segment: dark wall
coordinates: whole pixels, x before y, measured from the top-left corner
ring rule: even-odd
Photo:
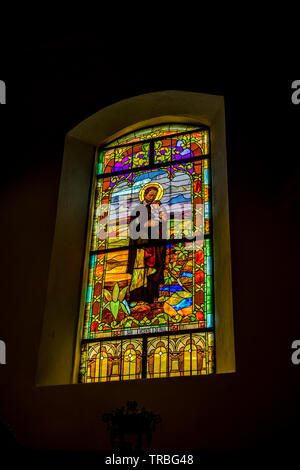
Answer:
[[[291,363],[291,343],[300,337],[298,294],[299,286],[299,144],[298,140],[300,108],[291,103],[291,81],[265,71],[255,75],[247,70],[224,68],[214,71],[190,54],[184,62],[177,53],[169,63],[163,55],[151,63],[143,58],[148,54],[130,56],[122,45],[118,51],[94,35],[85,36],[78,34],[25,42],[18,50],[18,70],[22,66],[22,81],[13,60],[7,60],[6,75],[0,76],[7,84],[7,105],[1,107],[1,296],[1,321],[0,338],[7,344],[7,364],[0,366],[1,399],[0,419],[15,439],[6,439],[27,449],[109,449],[109,437],[100,416],[131,399],[161,415],[162,421],[153,437],[153,449],[288,449],[294,449],[299,438],[299,383],[300,367]],[[230,223],[232,256],[233,294],[237,373],[225,375],[124,383],[36,388],[34,383],[52,243],[65,134],[80,121],[104,107],[125,98],[144,93],[172,89],[225,95],[226,112]]]

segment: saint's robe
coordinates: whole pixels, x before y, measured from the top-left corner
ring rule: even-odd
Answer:
[[[135,229],[137,233],[140,229],[141,236],[136,239],[131,238],[132,229],[129,228],[129,237],[130,235],[127,272],[132,274],[131,282],[129,290],[130,296],[129,301],[144,301],[150,304],[159,297],[159,285],[164,283],[164,267],[166,252],[166,246],[158,244],[163,237],[163,223],[160,221],[156,231],[156,239],[151,246],[151,227],[148,227],[148,238],[146,237],[140,222],[140,216],[142,204],[146,208],[148,215],[148,221],[151,221],[151,205],[142,203],[135,207],[130,218],[130,224],[135,223]],[[148,246],[144,246],[146,242]]]

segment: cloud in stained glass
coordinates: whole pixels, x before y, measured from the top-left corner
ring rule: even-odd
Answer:
[[[188,217],[191,212],[191,179],[188,174],[180,171],[176,172],[171,180],[167,171],[154,171],[136,175],[131,184],[127,181],[123,181],[116,185],[111,194],[111,202],[110,221],[114,220],[119,217],[125,216],[126,212],[133,206],[139,203],[139,193],[143,186],[152,182],[155,183],[159,183],[164,189],[164,193],[161,199],[162,206],[169,206],[169,209],[174,213],[184,210],[182,204],[184,204],[185,215]]]

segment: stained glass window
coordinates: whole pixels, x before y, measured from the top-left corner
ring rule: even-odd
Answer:
[[[213,281],[210,146],[209,129],[205,127],[171,124],[140,130],[120,138],[97,151],[96,179],[93,200],[92,224],[87,265],[88,274],[85,283],[85,304],[80,373],[80,381],[84,383],[147,378],[210,374],[214,372],[214,324]]]

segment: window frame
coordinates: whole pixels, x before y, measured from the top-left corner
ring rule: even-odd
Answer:
[[[104,146],[123,135],[146,127],[150,127],[170,122],[209,126],[211,134],[211,139],[212,209],[214,220],[213,241],[215,312],[216,374],[236,372],[235,357],[230,242],[229,209],[227,175],[225,118],[224,96],[174,90],[168,90],[131,97],[102,109],[80,123],[66,135],[63,158],[52,252],[50,265],[44,314],[43,318],[36,372],[36,385],[40,386],[78,384],[77,374],[79,366],[80,346],[80,336],[82,329],[82,321],[78,317],[78,307],[81,296],[85,266],[87,225],[93,188],[89,185],[94,171],[96,147]],[[199,380],[205,376],[195,376]]]

